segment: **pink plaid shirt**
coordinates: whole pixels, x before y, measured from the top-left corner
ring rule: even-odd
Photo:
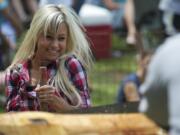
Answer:
[[[8,111],[36,111],[40,110],[40,106],[35,92],[33,87],[29,85],[30,80],[30,76],[29,71],[31,64],[30,60],[28,60],[18,65],[7,71],[5,80],[6,84],[6,94],[7,98],[6,109]],[[65,68],[66,66],[68,76],[70,80],[77,89],[81,97],[83,102],[81,106],[81,108],[88,108],[90,105],[90,98],[87,80],[87,76],[85,70],[82,65],[74,56],[71,56],[66,59],[65,64]],[[51,78],[56,74],[57,68],[57,62],[53,62],[47,66],[48,73],[48,77]],[[61,96],[71,104],[66,96],[59,90],[54,93],[58,96]],[[49,107],[49,111],[53,111],[51,107],[52,106]]]

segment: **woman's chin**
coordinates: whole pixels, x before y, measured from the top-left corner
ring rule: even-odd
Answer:
[[[58,59],[60,57],[55,56],[57,57],[50,57],[46,60],[50,61],[54,61]]]

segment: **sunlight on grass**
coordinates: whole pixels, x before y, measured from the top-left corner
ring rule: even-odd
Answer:
[[[115,95],[117,87],[116,83],[114,83],[114,84],[110,82],[110,83],[101,82],[100,84],[98,83],[96,83],[92,86],[94,87],[94,91],[92,91],[92,103],[94,106],[103,105],[114,102],[114,101],[116,97],[116,93]]]
[[[91,86],[92,90],[91,94],[91,98],[93,106],[103,105],[107,104],[111,104],[115,102],[118,88],[121,81],[123,77],[127,74],[136,70],[136,64],[134,54],[130,53],[132,54],[125,55],[119,58],[114,58],[98,61],[95,62],[94,70],[93,71],[90,77],[91,81]]]
[[[135,58],[136,52],[135,48],[132,48],[128,46],[125,42],[125,38],[123,37],[120,38],[117,34],[113,34],[112,39],[112,51],[114,50],[122,52],[122,56],[118,58],[112,58],[99,60],[95,61],[95,64],[91,75],[90,76],[90,86],[92,90],[91,95],[91,99],[93,107],[94,106],[110,104],[115,103],[117,94],[117,91],[123,77],[129,73],[132,72],[136,71],[136,62]]]

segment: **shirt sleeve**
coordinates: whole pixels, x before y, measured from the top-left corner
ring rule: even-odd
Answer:
[[[70,79],[78,91],[82,99],[82,103],[83,102],[81,107],[83,108],[87,108],[91,105],[90,100],[89,87],[88,89],[87,75],[85,70],[81,63],[76,58],[72,57],[71,59],[70,57],[70,61],[69,59],[67,63],[67,68],[69,73]]]
[[[19,105],[20,97],[18,94],[18,91],[16,85],[17,85],[15,81],[15,80],[12,79],[12,76],[10,68],[9,70],[7,70],[5,78],[6,87],[5,88],[7,100],[6,107],[6,111],[18,111],[20,107]]]
[[[23,88],[23,83],[24,85],[23,78],[20,73],[12,70],[7,70],[5,77],[6,88],[5,86],[5,88],[7,101],[6,102],[6,111],[21,111],[36,110],[37,107],[35,103],[34,97],[32,96],[33,92],[25,92]]]

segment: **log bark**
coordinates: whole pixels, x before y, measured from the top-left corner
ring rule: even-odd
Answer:
[[[0,114],[0,135],[166,135],[166,133],[160,128],[151,120],[144,115],[139,113],[125,114],[71,114],[58,114],[42,112],[20,112],[16,113],[14,112],[12,113]]]

